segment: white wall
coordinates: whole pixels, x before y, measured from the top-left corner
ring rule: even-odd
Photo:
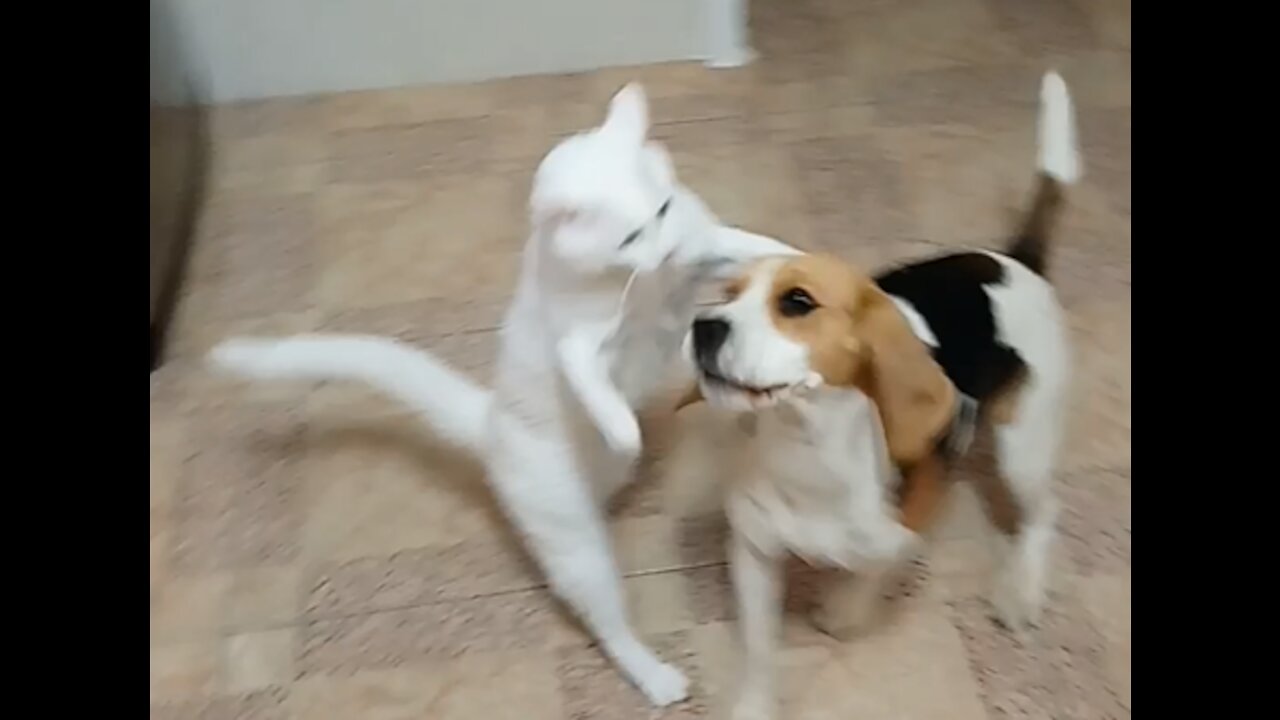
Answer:
[[[217,102],[273,96],[480,79],[706,57],[708,34],[703,26],[704,0],[151,0],[166,5],[194,73],[202,77],[207,99]],[[153,96],[158,92],[153,58]]]

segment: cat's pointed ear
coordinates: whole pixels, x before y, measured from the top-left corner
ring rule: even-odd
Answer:
[[[639,145],[646,136],[649,124],[647,100],[643,88],[637,83],[633,82],[628,84],[615,94],[610,103],[608,114],[601,128],[606,133]]]

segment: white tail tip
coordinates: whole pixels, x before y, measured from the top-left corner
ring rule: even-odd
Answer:
[[[1039,135],[1039,162],[1040,170],[1064,184],[1072,184],[1082,176],[1082,162],[1079,151],[1074,113],[1071,99],[1066,83],[1057,72],[1049,72],[1043,77],[1040,98]]]
[[[272,371],[272,350],[277,343],[275,341],[244,338],[237,338],[221,342],[209,352],[209,360],[212,366],[220,370],[242,376],[257,376],[270,375]]]

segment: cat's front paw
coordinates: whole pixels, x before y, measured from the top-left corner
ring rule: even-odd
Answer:
[[[626,457],[634,457],[639,455],[642,447],[642,433],[638,422],[634,415],[627,414],[616,417],[603,428],[605,439],[611,450]]]

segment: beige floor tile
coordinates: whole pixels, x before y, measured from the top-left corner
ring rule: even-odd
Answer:
[[[555,720],[564,716],[559,689],[555,681],[554,666],[549,655],[541,653],[500,652],[459,659],[442,670],[451,688],[431,715],[446,720],[467,720],[480,717],[498,720]]]
[[[216,143],[267,136],[276,137],[312,133],[322,129],[324,97],[289,97],[233,103],[214,107],[209,114],[209,129]]]
[[[261,629],[286,624],[297,618],[300,612],[300,601],[303,593],[302,582],[303,573],[297,565],[243,569],[233,572],[225,604],[224,621],[226,626],[235,630]]]
[[[1035,178],[1033,121],[1034,107],[1028,105],[1021,128],[1006,131],[975,126],[955,125],[948,127],[914,128],[888,131],[882,136],[894,157],[901,158],[906,166],[908,203],[922,237],[934,242],[953,247],[999,247],[1016,226],[1015,221],[1029,200]],[[1027,92],[1033,93],[1036,86],[1030,85]]]
[[[192,273],[188,301],[199,290],[202,303],[194,318],[202,321],[243,319],[263,315],[303,312],[313,307],[315,275],[320,258],[316,245],[314,193],[288,193],[274,189],[270,192],[245,191],[211,196],[206,200],[205,211],[195,236],[195,269]]]
[[[787,694],[787,715],[798,718],[883,718],[887,720],[965,720],[982,720],[985,716],[960,638],[939,607],[930,612],[917,612],[903,615],[893,627],[842,646],[827,662],[788,679],[793,682]]]
[[[216,634],[221,624],[223,608],[230,582],[229,578],[224,572],[192,576],[170,576],[160,589],[150,613],[150,635],[153,643],[203,640]]]
[[[641,694],[621,677],[611,663],[594,647],[581,647],[562,650],[558,655],[557,672],[565,710],[564,717],[576,719],[597,718],[604,720],[638,719],[651,717],[672,718],[703,717],[706,713],[707,695],[702,691],[701,666],[686,633],[678,632],[646,638],[664,659],[675,664],[687,673],[691,684],[691,698],[660,711],[651,709]]]
[[[200,307],[201,298],[196,297],[185,307],[172,342],[172,356],[190,360],[194,363],[204,363],[210,350],[223,341],[238,337],[282,337],[313,332],[319,328],[322,316],[318,310],[312,309],[296,312],[264,315],[245,318],[220,318],[213,312],[204,313],[209,309]],[[295,383],[284,382],[280,383],[256,383],[260,385],[274,385],[275,387],[253,388],[259,392],[278,391],[280,397],[298,396]],[[231,383],[231,378],[220,377],[219,380]],[[214,369],[210,368],[205,371],[214,376]]]
[[[287,708],[288,689],[279,685],[243,694],[223,694],[184,701],[152,703],[149,717],[153,720],[187,720],[191,718],[237,720],[251,718],[255,720],[290,720],[292,716]]]
[[[414,124],[438,120],[447,120],[482,117],[491,113],[501,99],[483,85],[451,85],[445,86],[400,88],[341,93],[324,97],[320,102],[320,112],[326,125],[336,131]]]
[[[566,638],[561,610],[549,595],[541,590],[485,596],[454,602],[443,602],[394,610],[310,621],[303,626],[298,662],[300,675],[339,674],[441,660],[467,655],[513,650],[545,650],[563,645]]]
[[[1116,574],[1128,571],[1132,565],[1132,481],[1130,472],[1103,469],[1087,469],[1060,475],[1057,491],[1061,501],[1061,509],[1058,526],[1061,537],[1060,544],[1075,571],[1086,574],[1098,572]]]
[[[992,576],[995,566],[995,555],[989,538],[975,539],[963,538],[936,541],[930,544],[925,553],[928,574],[925,580],[922,596],[926,601],[951,601],[985,595],[992,582]]]
[[[917,219],[910,211],[906,167],[875,134],[857,136],[816,138],[794,143],[791,147],[797,164],[800,190],[805,199],[805,211],[808,215],[812,241],[809,248],[842,254],[856,248],[899,241],[903,238],[918,237]]]
[[[796,168],[790,157],[780,148],[756,148],[746,153],[743,145],[734,145],[726,152],[695,151],[678,154],[675,159],[681,181],[695,190],[723,222],[776,238],[801,248],[811,247],[813,240],[803,212],[804,204]]]
[[[454,545],[459,539],[493,535],[500,519],[486,489],[480,469],[432,448],[403,416],[346,424],[337,416],[313,430],[307,462],[306,508],[303,541],[307,558],[337,560],[389,555],[409,549]]]
[[[843,69],[855,78],[879,82],[902,73],[955,67],[967,64],[996,64],[1016,59],[1019,53],[1011,38],[996,30],[996,19],[985,2],[978,0],[926,0],[900,4],[874,4],[842,23],[839,57]]]
[[[224,640],[224,656],[226,684],[231,693],[243,693],[274,686],[288,685],[294,680],[293,660],[295,652],[295,630],[291,628],[233,635]]]
[[[537,588],[545,585],[544,579],[514,538],[500,533],[496,536],[461,536],[448,545],[399,551],[389,555],[319,563],[312,566],[312,580],[307,592],[306,615],[310,619],[329,618],[403,608],[445,601],[464,601],[475,597]]]
[[[255,188],[278,192],[280,188],[267,188],[251,180],[256,177],[279,172],[282,168],[314,168],[326,160],[328,152],[324,135],[318,132],[282,132],[239,138],[227,138],[213,146],[211,171],[215,177],[221,176],[240,180],[251,189]],[[230,183],[228,187],[239,187],[241,183]]]
[[[155,645],[150,648],[150,702],[181,700],[211,695],[218,689],[218,655],[216,642],[211,638],[205,641]]]
[[[182,467],[186,439],[180,414],[167,408],[157,408],[153,406],[150,419],[149,500],[150,530],[152,537],[166,529],[169,523],[176,478]]]
[[[538,653],[500,652],[392,670],[359,672],[350,676],[308,678],[295,685],[291,706],[299,720],[344,720],[357,717],[372,720],[415,720],[426,717],[453,720],[476,718],[551,720],[563,717],[552,660]]]
[[[1129,51],[1105,50],[1079,54],[1062,64],[1060,71],[1070,86],[1073,97],[1080,105],[1088,107],[1127,108],[1132,107],[1132,56]]]
[[[1091,20],[1095,32],[1100,42],[1106,46],[1126,50],[1131,50],[1132,34],[1131,18],[1132,14],[1132,0],[1086,0],[1083,5]]]
[[[151,602],[154,603],[158,592],[164,585],[167,580],[168,573],[169,531],[163,531],[157,532],[154,528],[151,534],[149,548],[149,594]]]
[[[305,429],[294,412],[283,406],[245,404],[208,405],[191,418],[192,453],[187,459],[176,491],[173,518],[175,536],[172,557],[175,568],[185,574],[292,563],[298,557],[302,507],[302,461],[305,450]]]
[[[346,183],[384,182],[390,180],[416,180],[433,182],[447,178],[471,176],[489,171],[492,167],[492,137],[496,134],[492,117],[481,117],[433,120],[408,124],[338,130],[329,136],[329,163],[325,178],[331,182]]]
[[[1132,312],[1130,303],[1116,300],[1076,305],[1069,310],[1075,363],[1073,399],[1065,449],[1058,464],[1064,469],[1091,467],[1124,467],[1132,463]]]
[[[1078,596],[1082,584],[1078,579],[1062,578],[1066,590],[1053,593],[1036,631],[1018,639],[993,627],[988,606],[977,600],[953,604],[953,620],[961,633],[985,703],[992,717],[1067,718],[1131,718],[1131,712],[1121,700],[1108,668],[1107,641]]]
[[[833,107],[816,114],[808,110],[796,110],[784,99],[779,101],[780,106],[777,110],[758,113],[752,116],[753,137],[767,145],[783,145],[812,139],[845,137],[863,135],[876,129],[874,106],[866,103],[848,106]],[[804,84],[798,92],[820,93],[820,89]]]
[[[301,680],[294,685],[289,702],[290,709],[299,720],[347,720],[351,718],[364,718],[368,720],[415,720],[432,716],[440,697],[447,692],[447,682],[439,673],[430,672],[436,668],[429,666],[360,672],[347,676],[316,676]]]
[[[407,302],[427,298],[484,297],[487,292],[506,297],[514,283],[518,253],[524,242],[523,212],[517,197],[525,192],[501,176],[426,183],[411,182],[337,186],[324,191],[319,199],[324,224],[320,234],[326,266],[318,279],[321,302],[330,312]]]
[[[949,494],[934,526],[929,534],[934,538],[940,540],[963,539],[980,539],[987,533],[988,525],[979,499],[971,484],[957,481]]]
[[[694,620],[688,605],[688,596],[683,575],[677,572],[669,572],[625,578],[624,583],[628,609],[633,624],[639,632],[646,634],[666,633],[687,629],[694,626]]]
[[[618,518],[611,523],[615,557],[620,570],[625,574],[638,574],[673,569],[683,565],[676,548],[675,525],[670,517],[663,515],[652,515],[643,517]]]
[[[328,164],[324,161],[282,164],[259,168],[245,167],[214,167],[208,180],[211,194],[269,192],[306,193],[317,191],[326,181]]]
[[[989,0],[989,4],[997,16],[998,27],[1015,37],[1023,51],[1035,57],[1045,54],[1067,53],[1091,48],[1095,43],[1093,27],[1089,17],[1079,3],[1066,0],[1029,4],[1011,0]]]
[[[1121,702],[1128,708],[1132,707],[1132,578],[1131,572],[1123,576],[1113,575],[1090,576],[1082,581],[1081,594],[1086,608],[1107,640],[1106,659],[1108,672]]]

